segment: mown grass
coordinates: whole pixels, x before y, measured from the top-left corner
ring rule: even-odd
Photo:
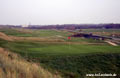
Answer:
[[[64,44],[56,43],[51,43],[35,42],[9,42],[5,44],[2,45],[6,47],[6,48],[10,48],[9,49],[18,51],[23,52],[23,53],[27,51],[29,53],[33,52],[35,53],[48,54],[46,53],[50,54],[49,53],[54,55],[57,54],[72,54],[87,53],[94,53],[101,52],[105,53],[110,52],[119,52],[120,48],[120,46],[111,46],[106,44],[105,46],[105,44],[101,45],[97,44],[97,45],[92,44],[94,45],[90,44],[76,44],[68,43],[70,44],[62,43]],[[2,43],[6,42],[4,41],[2,42],[0,43]]]
[[[43,37],[56,36],[56,37],[59,36],[68,36],[68,32],[64,32],[57,30],[47,30],[41,29],[43,30],[33,30],[34,33],[39,34],[39,36]]]

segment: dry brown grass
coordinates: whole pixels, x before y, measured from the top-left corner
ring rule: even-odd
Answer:
[[[58,74],[54,75],[52,74],[48,71],[44,69],[40,66],[35,63],[28,62],[16,54],[13,53],[6,50],[2,48],[0,48],[0,78],[61,78]]]
[[[14,40],[12,39],[8,36],[5,34],[1,32],[0,33],[0,38],[5,40],[12,41]]]
[[[19,29],[15,28],[11,28],[19,32],[24,33],[32,33],[34,32],[30,29],[18,28]]]

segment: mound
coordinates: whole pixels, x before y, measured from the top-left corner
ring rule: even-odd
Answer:
[[[12,38],[11,38],[5,34],[1,32],[0,33],[0,38],[8,41],[13,41]]]
[[[16,54],[10,52],[2,48],[0,48],[0,78],[61,78],[60,76],[56,74],[57,75],[54,75],[49,72],[38,65],[37,64],[28,62],[20,57]]]

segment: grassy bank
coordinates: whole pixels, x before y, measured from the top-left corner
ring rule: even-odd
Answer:
[[[9,51],[5,49],[0,47],[0,78],[60,78],[62,77],[57,74],[52,74],[46,70],[42,68],[42,67],[35,63],[31,62],[27,62],[27,61],[16,54]]]

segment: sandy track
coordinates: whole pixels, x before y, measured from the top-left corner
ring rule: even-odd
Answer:
[[[104,41],[113,46],[119,46],[115,43],[110,41]]]

